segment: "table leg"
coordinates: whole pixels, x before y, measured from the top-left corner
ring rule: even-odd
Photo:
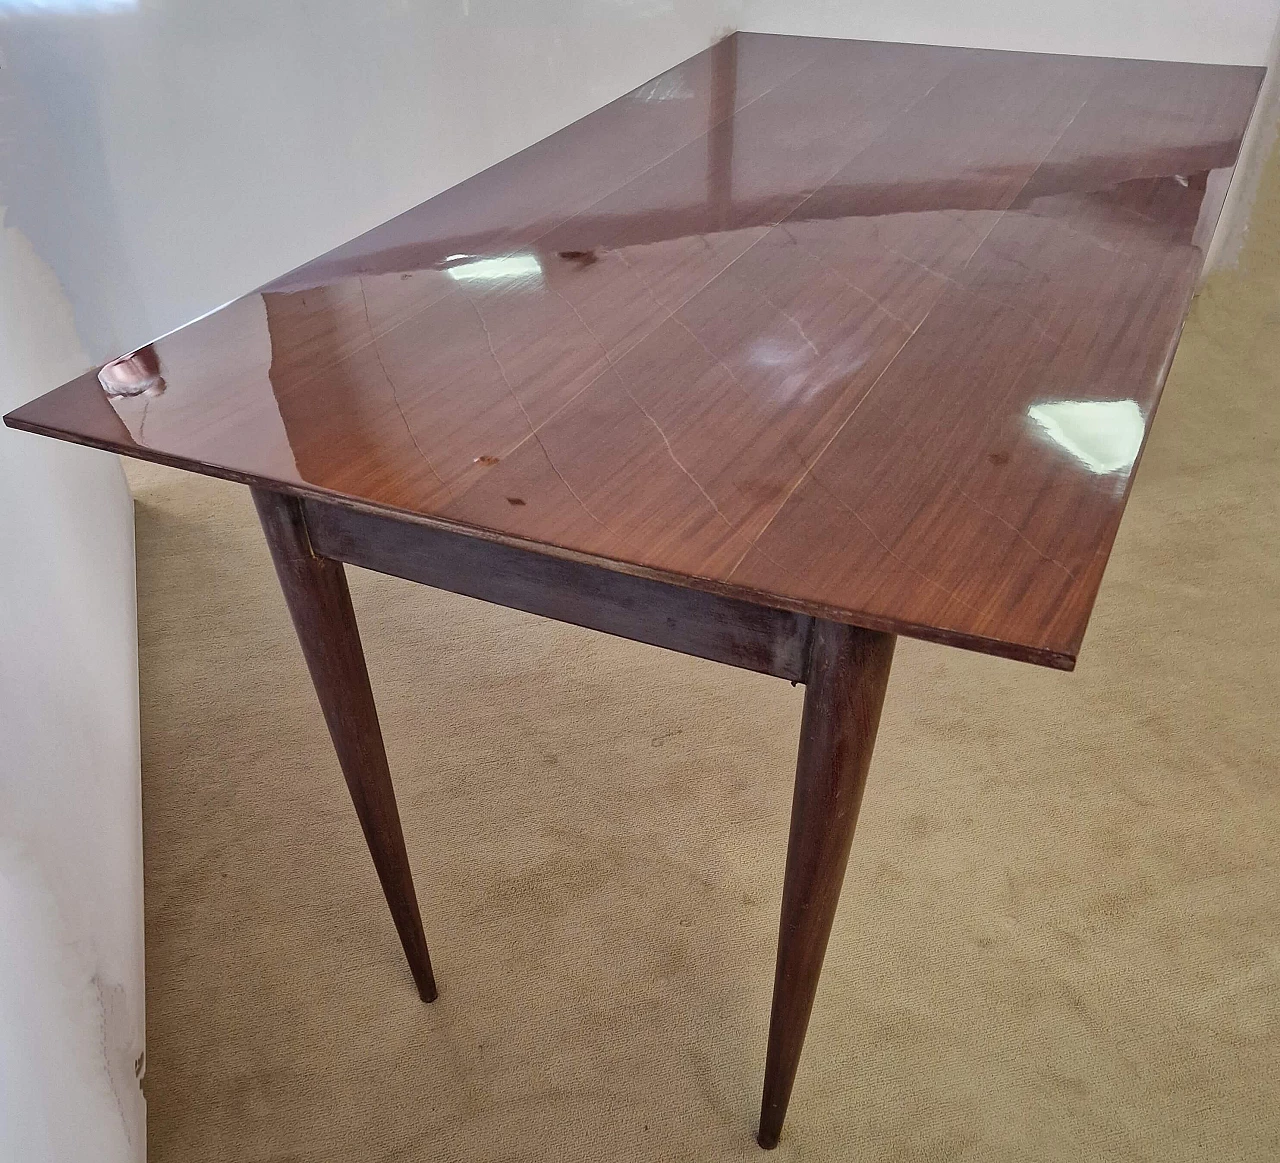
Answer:
[[[417,988],[424,1003],[434,1000],[437,994],[373,696],[342,563],[316,555],[310,546],[300,501],[287,495],[254,487],[252,493],[275,567],[345,778]]]
[[[777,1145],[792,1089],[843,880],[876,735],[895,642],[893,635],[815,619],[808,654],[805,698],[784,883],[781,918],[760,1125],[757,1140],[766,1150]]]

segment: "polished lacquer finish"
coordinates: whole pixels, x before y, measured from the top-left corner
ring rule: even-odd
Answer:
[[[739,34],[535,146],[153,345],[163,383],[138,396],[111,396],[90,373],[8,416],[11,425],[285,491],[339,500],[782,609],[1064,667],[1073,665],[1223,192],[1260,80],[1262,70]]]

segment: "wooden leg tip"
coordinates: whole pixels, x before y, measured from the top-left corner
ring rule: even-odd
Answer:
[[[775,1149],[778,1145],[780,1136],[780,1132],[776,1131],[771,1132],[761,1127],[757,1134],[756,1139],[759,1146],[764,1149],[769,1150]]]
[[[427,960],[426,964],[411,964],[411,970],[417,991],[422,1002],[428,1004],[434,1002],[438,996],[438,992],[432,968]]]

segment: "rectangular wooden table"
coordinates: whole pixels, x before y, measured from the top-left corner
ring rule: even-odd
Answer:
[[[76,379],[5,417],[8,425],[249,484],[345,776],[421,998],[437,995],[343,562],[806,684],[758,1142],[778,1142],[844,874],[897,634],[1065,669],[1072,668],[1263,70],[738,34],[540,143],[140,352]]]

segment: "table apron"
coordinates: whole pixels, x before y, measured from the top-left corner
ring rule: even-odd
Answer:
[[[475,537],[309,499],[301,502],[312,550],[321,556],[501,605],[683,653],[798,682],[804,680],[806,651],[812,619],[806,615],[755,604]]]

